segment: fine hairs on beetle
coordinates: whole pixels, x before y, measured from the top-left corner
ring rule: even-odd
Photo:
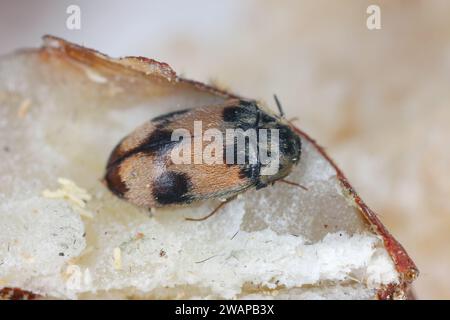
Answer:
[[[182,110],[156,117],[140,126],[119,142],[112,152],[108,160],[104,182],[114,194],[140,207],[153,208],[187,204],[208,199],[219,199],[223,201],[210,214],[201,218],[185,218],[196,221],[204,220],[216,212],[226,203],[244,191],[253,187],[260,189],[276,182],[282,182],[307,189],[299,184],[284,179],[299,161],[301,154],[301,139],[285,119],[280,101],[274,96],[280,115],[262,109],[254,100],[232,99],[223,104]],[[277,155],[276,170],[268,173],[269,161],[263,161],[260,134],[256,135],[256,147],[252,149],[244,140],[244,147],[239,149],[235,137],[221,149],[213,150],[211,155],[222,157],[224,161],[212,163],[208,163],[196,161],[203,151],[196,148],[191,148],[192,140],[201,139],[198,134],[175,140],[173,133],[181,128],[191,133],[196,131],[197,123],[202,123],[201,135],[207,133],[207,129],[215,128],[220,136],[226,136],[229,130],[246,133],[251,129],[258,132],[271,131],[270,140],[266,135],[266,141],[272,147],[277,146]],[[173,156],[181,151],[188,160],[194,160],[188,163],[178,163]],[[272,149],[267,148],[264,153],[271,154]],[[239,156],[243,157],[244,161],[237,160]]]

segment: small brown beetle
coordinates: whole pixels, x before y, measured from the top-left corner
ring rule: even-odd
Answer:
[[[254,187],[258,189],[278,181],[295,184],[281,179],[289,174],[293,166],[299,162],[301,151],[301,139],[284,119],[281,107],[276,99],[280,112],[280,116],[264,110],[254,101],[240,100],[235,99],[219,106],[209,106],[177,111],[157,117],[139,127],[119,143],[112,152],[108,161],[105,178],[106,185],[116,195],[142,207],[152,208],[173,205],[184,205],[197,201],[214,198],[221,199],[230,199],[247,189]],[[206,159],[201,154],[208,146],[202,149],[191,146],[203,138],[212,127],[217,130],[215,140],[227,137],[231,129],[245,134],[254,129],[256,133],[256,146],[245,142],[249,136],[244,136],[244,146],[238,147],[236,135],[226,142],[222,148],[213,150],[210,154],[217,159],[222,160],[211,164],[196,160]],[[183,153],[184,159],[193,160],[189,163],[179,163],[174,160],[174,154]],[[181,139],[174,137],[174,133],[181,128],[191,134]],[[258,133],[270,130],[270,140],[265,133],[267,147],[261,147],[262,135]],[[277,155],[277,161],[270,157],[264,161],[261,156],[263,150],[265,154]],[[276,170],[267,174],[269,165],[276,165]],[[196,126],[199,121],[202,125],[200,132]],[[271,150],[276,146],[277,150]]]

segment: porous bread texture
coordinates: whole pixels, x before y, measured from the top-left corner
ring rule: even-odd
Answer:
[[[207,293],[206,297],[230,299],[248,295],[243,288],[248,284],[261,288],[261,294],[273,297],[281,290],[286,296],[288,289],[305,286],[317,286],[322,282],[335,284],[346,283],[362,286],[372,292],[382,284],[396,283],[398,276],[390,258],[382,247],[379,238],[370,234],[355,234],[351,236],[344,232],[327,234],[320,242],[308,244],[303,237],[286,234],[277,234],[269,228],[252,232],[239,230],[244,214],[244,200],[237,200],[213,220],[200,226],[184,221],[175,213],[164,221],[158,221],[157,217],[150,218],[144,223],[124,226],[113,222],[99,238],[88,260],[76,259],[86,247],[83,224],[80,219],[64,201],[36,198],[29,201],[8,204],[10,215],[3,215],[2,228],[11,231],[2,233],[2,243],[9,243],[8,249],[4,248],[0,254],[6,262],[1,269],[1,278],[7,283],[39,293],[61,298],[72,298],[97,291],[120,290],[124,296],[129,288],[145,293],[157,291],[162,288],[180,287],[175,296],[192,297],[189,292],[197,288]],[[121,252],[120,268],[116,267],[113,255],[117,249]],[[194,214],[193,210],[185,209],[182,215]],[[79,272],[80,279],[77,286],[74,271]],[[85,272],[89,272],[91,278],[85,281]]]

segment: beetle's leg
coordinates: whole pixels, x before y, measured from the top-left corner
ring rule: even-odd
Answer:
[[[308,188],[300,184],[290,181],[283,179],[281,179],[277,181],[281,182],[291,185],[299,187],[307,191],[308,191]]]
[[[260,181],[258,181],[255,187],[256,187],[256,190],[260,190],[259,189],[267,187],[268,185],[267,183],[263,183]]]
[[[235,196],[230,198],[229,198],[219,204],[212,212],[205,216],[200,218],[193,218],[185,217],[185,220],[190,221],[203,221],[209,218],[222,208],[223,206],[236,198]]]

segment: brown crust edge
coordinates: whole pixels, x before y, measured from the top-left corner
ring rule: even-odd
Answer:
[[[401,283],[397,284],[390,284],[379,290],[377,294],[378,298],[383,300],[396,298],[402,296],[407,297],[411,297],[408,293],[411,283],[419,276],[419,270],[402,245],[391,235],[373,210],[368,207],[359,196],[349,182],[343,173],[334,162],[326,153],[323,147],[317,144],[317,142],[308,135],[299,129],[294,127],[301,136],[311,142],[333,167],[336,170],[337,176],[343,186],[354,200],[363,215],[375,233],[382,237],[385,246],[394,263],[395,266],[401,277]]]
[[[0,290],[0,300],[34,300],[40,298],[40,296],[36,294],[29,291],[23,290],[19,288],[14,288],[6,287],[1,289]]]
[[[224,98],[237,99],[242,98],[224,90],[193,80],[178,77],[169,64],[145,57],[137,56],[129,56],[118,58],[112,58],[94,49],[88,48],[72,43],[60,38],[50,35],[45,35],[43,38],[43,45],[39,50],[44,53],[51,52],[58,52],[78,62],[91,66],[101,65],[113,69],[127,70],[128,72],[137,73],[143,76],[157,78],[174,84],[179,83],[192,86],[198,90],[207,92]]]

